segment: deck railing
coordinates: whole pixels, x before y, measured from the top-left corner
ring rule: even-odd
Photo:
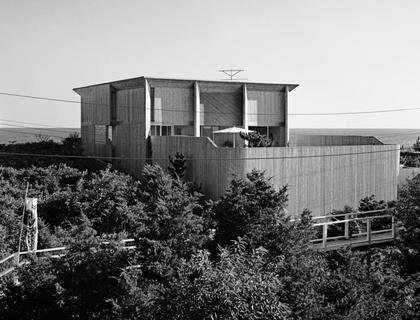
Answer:
[[[314,247],[323,249],[339,247],[370,245],[376,243],[388,242],[394,240],[396,235],[395,218],[391,209],[376,210],[357,212],[353,212],[316,217],[313,218],[314,222],[313,228],[317,228],[321,227],[321,232],[322,236],[312,240]],[[338,235],[329,236],[329,228],[340,226],[342,230],[334,229],[335,233],[342,233]],[[378,230],[373,230],[372,226],[373,222],[385,221]],[[358,233],[351,233],[350,229],[352,226],[358,229]],[[341,218],[343,220],[336,220]],[[389,222],[385,223],[387,219]]]
[[[24,258],[30,254],[40,255],[39,254],[51,253],[50,257],[55,258],[61,257],[61,256],[65,255],[67,248],[66,246],[57,247],[51,248],[41,249],[33,251],[27,251],[17,252],[10,255],[0,260],[0,278],[7,275],[14,271],[16,267],[21,266],[27,263]],[[131,239],[124,239],[120,241],[124,246],[123,249],[132,249],[136,247],[133,245],[129,245],[135,240],[130,238]],[[106,241],[101,244],[110,244]]]

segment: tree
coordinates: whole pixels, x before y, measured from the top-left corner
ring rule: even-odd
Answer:
[[[169,157],[169,161],[170,159],[171,166],[168,167],[168,169],[173,179],[180,179],[184,177],[185,172],[186,168],[186,162],[185,158],[183,154],[176,152],[174,160],[170,155]]]
[[[405,258],[404,260],[405,272],[409,274],[417,273],[420,269],[420,188],[420,174],[413,178],[414,179],[409,180],[407,184],[402,186],[399,192],[399,200],[396,209],[396,219],[398,223],[397,225],[399,232],[399,238],[398,243],[399,247],[403,253]]]
[[[221,199],[215,203],[214,212],[214,217],[216,224],[215,242],[221,246],[230,245],[232,240],[236,240],[239,236],[255,248],[261,245],[265,235],[269,232],[285,218],[284,210],[288,199],[286,186],[277,191],[273,187],[265,177],[263,172],[254,170],[244,178],[234,178],[230,183]]]
[[[247,140],[249,144],[247,145],[250,147],[269,147],[271,146],[273,141],[265,135],[261,135],[260,133],[256,132],[244,133],[240,132],[240,137],[245,140]]]

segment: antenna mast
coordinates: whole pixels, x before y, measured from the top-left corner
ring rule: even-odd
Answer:
[[[218,71],[221,72],[228,76],[230,78],[228,79],[221,79],[224,80],[231,80],[229,81],[238,80],[248,80],[243,78],[242,79],[238,78],[234,78],[238,73],[245,71],[242,69],[223,69]]]

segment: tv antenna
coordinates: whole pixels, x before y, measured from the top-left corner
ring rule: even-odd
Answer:
[[[238,80],[248,80],[244,78],[234,78],[238,73],[245,71],[242,69],[223,69],[218,71],[221,72],[228,76],[230,78],[228,79],[221,79],[224,80],[231,80],[229,81]]]

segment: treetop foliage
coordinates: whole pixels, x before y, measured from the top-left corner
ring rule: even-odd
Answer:
[[[27,180],[30,184],[29,196],[38,197],[40,248],[64,245],[69,249],[59,258],[42,255],[28,257],[28,263],[18,269],[18,284],[9,276],[0,281],[0,319],[224,319],[417,319],[420,313],[420,276],[419,272],[420,242],[420,175],[402,189],[399,200],[393,207],[401,230],[398,246],[364,251],[344,250],[326,253],[313,250],[310,241],[314,235],[311,214],[306,210],[293,222],[286,213],[288,187],[275,189],[263,172],[254,170],[245,177],[234,177],[221,198],[210,202],[188,182],[173,176],[157,165],[146,165],[139,180],[109,168],[96,171],[83,171],[62,164],[45,167],[0,168],[0,258],[16,251],[22,205]],[[372,196],[361,200],[358,210],[368,211],[388,205]],[[133,237],[136,249],[126,250],[119,240]],[[344,212],[354,212],[352,208],[344,208]]]

